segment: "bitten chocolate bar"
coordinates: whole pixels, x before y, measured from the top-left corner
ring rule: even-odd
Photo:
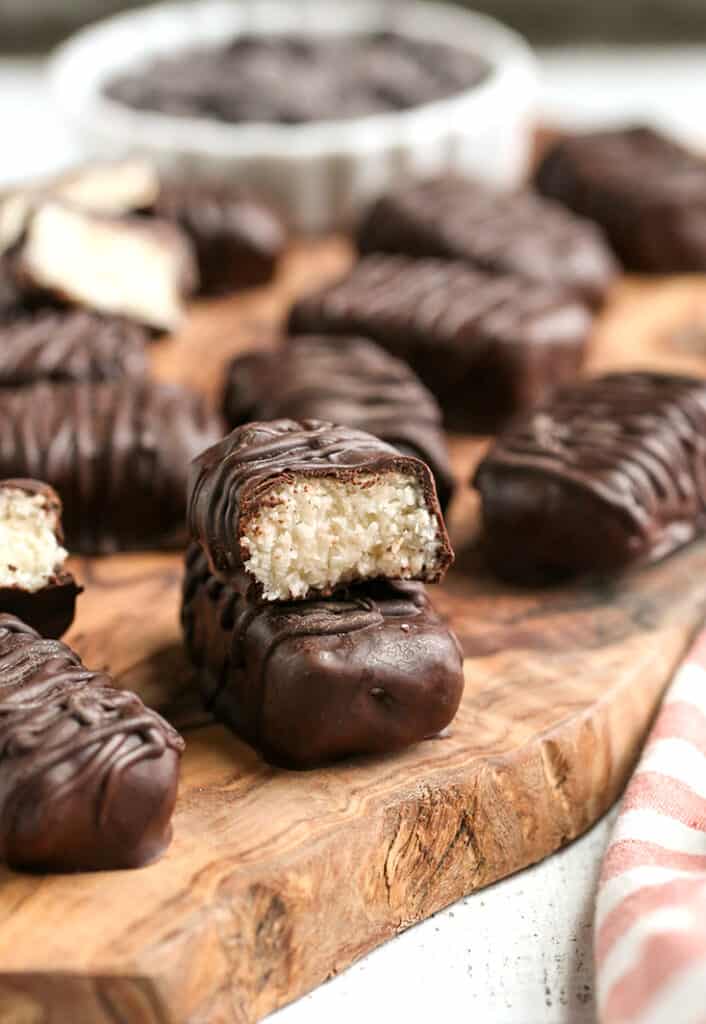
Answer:
[[[454,483],[441,422],[441,411],[435,399],[403,361],[394,358],[373,342],[359,338],[310,336],[302,335],[289,340],[285,349],[269,352],[258,350],[235,358],[228,367],[223,402],[224,415],[231,428],[251,420],[288,418],[296,420],[315,419],[333,422],[365,431],[392,445],[401,452],[415,456],[427,463],[433,473],[441,506],[446,508],[452,494]]]
[[[147,373],[146,345],[150,333],[141,326],[120,318],[100,315],[87,311],[56,307],[43,303],[35,308],[24,308],[18,305],[0,314],[0,387],[23,386],[41,381],[108,380],[125,376],[140,377]]]
[[[219,418],[208,413],[201,398],[175,385],[127,379],[113,383],[38,384],[32,387],[4,392],[0,404],[0,476],[33,478],[46,481],[58,491],[64,505],[64,527],[68,543],[76,552],[93,553],[165,546],[183,541],[185,530],[185,494],[189,461],[223,435]]]
[[[0,614],[0,858],[14,868],[42,871],[108,870],[139,867],[157,858],[169,844],[183,740],[157,713],[146,708],[136,694],[112,688],[110,676],[86,669],[76,653],[58,641],[42,639],[37,632],[13,616]]]
[[[419,459],[404,455],[368,433],[315,420],[281,420],[243,425],[193,461],[189,484],[188,519],[191,537],[202,545],[213,571],[227,581],[243,570],[256,584],[258,591],[266,601],[302,599],[314,594],[329,594],[342,584],[379,577],[439,581],[453,559],[431,472]]]
[[[204,183],[186,185],[164,182],[154,209],[156,216],[179,225],[192,242],[198,263],[199,289],[202,294],[212,295],[225,294],[232,290],[264,284],[272,279],[286,243],[286,230],[283,222],[270,207],[243,190],[232,186]]]
[[[16,615],[45,637],[58,638],[68,629],[74,618],[76,598],[83,590],[64,566],[69,553],[65,550],[61,516],[61,502],[56,492],[48,485],[36,480],[0,480],[0,612]]]
[[[586,306],[567,291],[518,276],[491,276],[457,261],[418,260],[392,255],[365,256],[343,279],[296,303],[290,315],[290,332],[360,335],[374,339],[393,355],[406,360],[439,401],[448,427],[490,431],[513,415],[543,401],[559,384],[574,377],[582,362],[593,317]]]
[[[173,224],[152,218],[110,216],[96,213],[47,198],[34,204],[15,248],[8,256],[15,279],[23,291],[45,293],[60,300],[103,313],[124,316],[158,330],[173,330],[181,323],[184,313],[184,300],[197,286],[197,270],[191,246],[185,235]]]
[[[515,424],[499,438],[477,470],[474,481],[482,496],[484,544],[491,564],[500,575],[517,581],[542,581],[584,572],[614,573],[639,563],[655,561],[685,544],[706,528],[706,381],[651,373],[614,374],[583,382],[560,392],[553,401]]]
[[[435,257],[462,260],[479,269],[494,273],[516,273],[534,280],[569,288],[592,304],[600,304],[618,272],[616,261],[600,231],[592,222],[577,217],[560,205],[529,191],[501,193],[475,182],[455,176],[447,176],[420,182],[411,182],[383,196],[374,203],[360,223],[357,239],[361,253],[396,252],[417,257]]]
[[[593,220],[602,227],[626,269],[643,272],[670,273],[706,270],[706,162],[673,141],[645,126],[565,137],[551,148],[536,173],[536,185],[543,194],[561,201],[577,213]]]
[[[282,604],[261,604],[255,587],[243,572],[236,574],[231,585],[222,584],[210,572],[205,554],[194,544],[187,555],[182,611],[182,621],[187,651],[195,667],[205,706],[273,763],[303,770],[350,755],[396,751],[437,733],[452,721],[461,698],[464,683],[461,651],[454,636],[433,611],[421,584],[381,581],[353,587],[328,599]]]

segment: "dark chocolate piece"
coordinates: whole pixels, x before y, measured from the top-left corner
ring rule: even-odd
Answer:
[[[251,420],[293,419],[315,419],[333,422],[365,431],[392,445],[401,452],[415,456],[427,463],[433,473],[442,510],[446,508],[453,492],[454,482],[437,402],[406,364],[394,358],[373,342],[359,338],[309,336],[303,335],[290,339],[284,350],[250,352],[235,358],[228,367],[223,406],[225,417],[231,428]]]
[[[190,459],[223,435],[219,418],[208,413],[201,398],[176,385],[128,379],[106,383],[38,384],[32,387],[4,392],[0,406],[0,476],[44,479],[57,489],[64,506],[64,527],[69,546],[84,553],[104,553],[119,550],[159,547],[180,542],[184,538],[186,484]]]
[[[290,317],[291,333],[359,334],[376,340],[391,353],[406,360],[440,402],[447,427],[491,431],[512,415],[540,403],[561,383],[574,377],[581,365],[592,320],[588,307],[567,291],[518,276],[490,276],[457,261],[417,260],[395,255],[371,255],[361,260],[343,279],[296,303]]]
[[[457,640],[434,612],[421,584],[381,581],[353,587],[328,599],[282,604],[261,604],[245,573],[236,574],[230,587],[211,576],[206,557],[197,544],[187,552],[182,618],[187,653],[196,667],[204,705],[273,763],[301,770],[353,755],[397,751],[441,731],[454,718],[464,685],[462,656]]]
[[[194,254],[188,238],[175,224],[155,218],[105,215],[47,198],[35,201],[12,255],[13,274],[18,287],[24,292],[46,294],[56,299],[104,313],[126,317],[157,330],[173,330],[179,326],[185,314],[184,300],[195,290],[198,278]]]
[[[188,521],[192,539],[198,540],[206,551],[212,570],[226,580],[243,570],[255,581],[264,600],[304,599],[314,593],[329,594],[341,584],[379,577],[417,579],[437,583],[453,559],[431,472],[421,460],[398,453],[393,447],[362,431],[313,420],[281,420],[243,425],[193,461],[189,482]]]
[[[155,110],[168,115],[216,119],[228,122],[275,122],[290,124],[355,117],[414,107],[439,100],[474,87],[488,75],[491,66],[482,57],[450,45],[391,33],[311,36],[299,35],[242,35],[224,44],[204,46],[161,57],[152,63],[109,80],[104,91],[110,99],[137,109]]]
[[[136,694],[114,688],[108,674],[86,670],[77,654],[58,641],[45,639],[14,616],[0,614],[0,858],[14,868],[37,871],[109,870],[140,867],[156,859],[169,844],[183,740],[157,713],[145,707]]]
[[[45,637],[58,638],[68,629],[74,619],[76,599],[83,589],[63,566],[69,553],[63,548],[62,506],[58,495],[54,489],[41,481],[24,479],[0,480],[0,612],[15,615]]]
[[[656,561],[688,542],[706,529],[706,381],[675,376],[639,372],[609,375],[575,385],[560,392],[553,401],[510,427],[497,441],[478,468],[474,482],[482,496],[484,545],[491,564],[500,575],[513,580],[535,582],[587,572],[614,573],[637,563]]]
[[[644,126],[565,137],[552,147],[537,170],[536,183],[541,192],[564,203],[578,214],[592,219],[602,227],[626,269],[641,272],[670,273],[706,270],[706,162],[673,141]]]
[[[79,380],[106,380],[126,376],[143,376],[147,371],[146,344],[150,335],[145,328],[120,318],[100,315],[87,311],[56,307],[45,303],[35,309],[16,306],[0,314],[0,387],[24,386],[42,380],[60,381]]]
[[[234,290],[264,284],[272,279],[286,243],[286,231],[282,221],[271,208],[241,189],[231,186],[204,183],[186,185],[163,183],[154,211],[159,217],[177,224],[189,237],[195,249],[198,264],[200,292],[206,295],[226,294]]]
[[[372,205],[359,226],[357,241],[361,253],[396,252],[412,256],[458,259],[491,273],[517,273],[533,280],[568,287],[591,304],[601,304],[618,271],[613,254],[593,222],[573,216],[568,210],[529,191],[502,193],[460,177],[447,176],[420,182],[411,182],[382,197]]]

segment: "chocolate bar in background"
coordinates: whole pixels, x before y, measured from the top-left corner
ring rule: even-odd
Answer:
[[[185,532],[185,494],[190,459],[223,436],[220,418],[208,412],[201,398],[179,386],[127,378],[117,382],[45,384],[3,392],[0,407],[0,477],[29,477],[47,481],[57,490],[63,502],[65,535],[72,550],[89,554],[167,546],[184,541]]]
[[[0,387],[20,387],[40,381],[109,380],[125,376],[142,377],[147,373],[146,345],[150,337],[148,329],[124,319],[42,302],[34,307],[15,305],[3,311],[0,307]]]
[[[74,620],[76,599],[83,589],[65,567],[68,553],[63,546],[64,540],[61,517],[61,502],[55,490],[41,481],[24,479],[0,480],[0,613],[14,614],[45,637],[58,638],[64,634]]]
[[[400,750],[439,732],[451,722],[458,708],[464,684],[462,655],[457,640],[432,609],[422,584],[382,581],[354,586],[326,599],[282,604],[260,602],[255,586],[244,573],[235,574],[229,586],[213,577],[201,547],[194,543],[187,553],[182,610],[182,622],[187,652],[195,668],[205,706],[272,763],[303,770],[356,754],[377,754]]]
[[[357,231],[357,244],[361,253],[388,252],[417,257],[434,257],[461,260],[488,273],[519,274],[534,280],[568,288],[592,305],[600,305],[618,273],[617,263],[600,230],[592,222],[575,216],[565,208],[530,191],[500,192],[464,178],[449,175],[424,181],[410,182],[379,198],[362,218]]]
[[[273,278],[286,244],[285,224],[272,208],[239,187],[206,182],[185,184],[164,181],[152,211],[159,217],[178,225],[192,242],[197,258],[199,278],[199,294],[222,295],[238,289],[265,284]]]
[[[258,592],[265,601],[305,599],[315,594],[328,595],[343,584],[381,577],[438,582],[454,559],[429,466],[362,431],[316,420],[281,420],[245,424],[196,458],[192,464],[188,492],[188,523],[191,537],[202,545],[212,570],[226,581],[243,571],[255,583]]]
[[[706,271],[706,161],[670,139],[647,127],[633,127],[564,137],[552,146],[536,172],[535,185],[544,195],[560,201],[580,215],[591,219],[601,226],[626,269],[638,272],[673,273]]]
[[[562,390],[550,403],[509,427],[497,440],[477,470],[474,482],[482,498],[483,542],[490,564],[501,577],[520,582],[545,582],[582,573],[617,573],[635,564],[659,560],[706,530],[706,380],[644,372],[605,375]]]
[[[312,336],[301,335],[287,340],[285,348],[268,352],[259,350],[236,357],[228,366],[223,399],[224,416],[231,428],[251,420],[270,420],[284,418],[297,420],[314,419],[334,422],[373,434],[405,454],[416,456],[428,465],[434,476],[441,508],[446,509],[453,493],[454,481],[442,427],[442,416],[438,403],[405,363],[391,356],[374,342],[359,338]]]
[[[582,365],[593,318],[587,306],[567,290],[519,276],[489,275],[458,261],[417,260],[402,256],[382,254],[364,257],[344,278],[295,303],[288,323],[292,334],[314,333],[356,335],[372,338],[393,355],[406,360],[439,401],[447,428],[491,433],[511,417],[545,400],[559,385],[574,378]]]
[[[77,654],[60,642],[41,638],[36,631],[11,615],[0,615],[0,858],[13,868],[34,871],[62,871],[111,870],[140,867],[156,859],[169,844],[183,740],[157,713],[145,707],[136,694],[114,688],[108,674],[86,670]]]
[[[157,330],[175,330],[185,315],[184,299],[196,289],[197,271],[191,244],[181,230],[171,223],[154,218],[103,215],[48,198],[34,204],[20,239],[6,257],[17,285],[23,292],[45,294],[64,302],[131,319]]]

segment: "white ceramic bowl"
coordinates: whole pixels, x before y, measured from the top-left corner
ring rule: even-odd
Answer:
[[[166,3],[113,17],[79,32],[58,50],[49,65],[53,96],[89,153],[104,158],[132,153],[154,159],[165,173],[210,175],[251,184],[271,194],[282,206],[295,226],[304,230],[324,230],[344,223],[365,202],[406,175],[431,173],[452,167],[504,188],[514,186],[525,173],[531,144],[530,135],[538,88],[537,66],[529,47],[520,37],[491,18],[443,4],[397,0],[210,0],[192,3]],[[231,124],[203,118],[184,118],[130,109],[103,96],[101,86],[118,73],[179,49],[226,40],[240,33],[363,33],[382,29],[452,44],[484,57],[491,63],[491,71],[479,85],[446,99],[406,111],[301,125]]]

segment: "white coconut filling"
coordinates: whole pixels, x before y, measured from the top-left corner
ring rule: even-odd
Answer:
[[[435,567],[440,546],[437,521],[427,508],[423,490],[415,478],[396,472],[382,476],[363,474],[354,482],[341,482],[331,477],[294,479],[270,492],[267,502],[247,524],[241,541],[248,554],[245,567],[260,583],[266,600],[286,600],[305,596],[311,590],[322,590],[354,580],[378,577],[409,579],[423,575]]]
[[[0,488],[0,587],[16,585],[32,593],[42,589],[57,570],[61,569],[69,553],[58,542],[54,531],[56,525],[55,514],[47,509],[45,496],[38,494],[30,494],[20,489]]]
[[[181,278],[182,274],[181,255],[168,240],[140,224],[102,217],[47,201],[32,215],[21,256],[24,270],[37,285],[54,291],[74,302],[102,312],[121,314],[158,328],[171,329],[178,325],[182,317]]]

